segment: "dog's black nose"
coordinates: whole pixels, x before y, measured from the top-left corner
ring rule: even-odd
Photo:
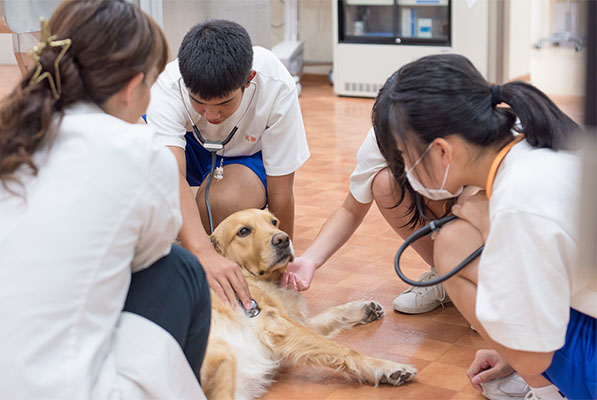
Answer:
[[[279,232],[279,233],[274,234],[271,240],[272,245],[277,248],[283,249],[288,248],[290,243],[290,239],[288,235],[287,234],[283,232]]]

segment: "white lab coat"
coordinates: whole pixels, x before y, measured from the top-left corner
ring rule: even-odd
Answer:
[[[132,272],[146,268],[167,253],[181,225],[177,167],[173,154],[155,142],[155,135],[149,127],[129,124],[105,113],[95,105],[77,104],[67,111],[51,145],[43,145],[33,158],[40,171],[35,178],[24,167],[18,174],[24,184],[25,198],[13,195],[0,185],[0,335],[0,398],[29,399],[114,399],[161,398],[166,399],[205,398],[179,345],[164,329],[138,315],[121,312],[127,294]]]

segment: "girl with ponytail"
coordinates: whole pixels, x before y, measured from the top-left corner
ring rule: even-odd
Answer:
[[[475,186],[483,190],[451,210],[461,218],[443,227],[434,242],[434,264],[443,276],[481,245],[485,245],[482,255],[456,276],[444,282],[445,289],[460,312],[492,347],[493,351],[480,351],[468,373],[475,387],[481,390],[491,387],[488,381],[518,372],[530,386],[535,398],[596,398],[596,294],[590,280],[576,263],[578,235],[576,227],[578,202],[580,197],[580,172],[579,153],[573,150],[580,128],[544,94],[533,86],[522,81],[490,86],[466,57],[447,54],[429,56],[407,64],[391,76],[374,105],[374,125],[380,149],[397,151],[402,155],[394,161],[394,168],[417,192],[430,199],[445,199],[457,196],[465,186]]]
[[[0,390],[0,398],[59,398],[63,399],[104,398],[204,398],[199,385],[199,371],[206,348],[210,317],[209,290],[203,269],[190,253],[171,245],[181,227],[177,163],[167,148],[156,144],[150,127],[135,124],[148,106],[151,86],[166,64],[168,56],[167,42],[159,26],[139,9],[126,0],[75,0],[62,2],[48,23],[42,22],[42,41],[31,51],[37,66],[26,74],[11,94],[0,103],[0,320],[0,369],[4,374]]]

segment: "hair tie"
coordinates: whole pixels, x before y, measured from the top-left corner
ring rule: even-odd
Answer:
[[[42,38],[40,42],[29,51],[30,54],[36,64],[36,70],[31,79],[29,85],[36,85],[46,79],[48,80],[53,96],[57,101],[61,95],[61,80],[59,64],[71,44],[71,39],[55,40],[57,36],[51,35],[48,22],[42,18],[41,23]],[[54,61],[54,77],[47,71],[43,72],[43,67],[40,62],[41,52],[47,47],[61,47],[62,49]]]
[[[501,95],[501,86],[499,85],[493,85],[490,87],[491,93],[491,106],[494,107],[502,102]]]

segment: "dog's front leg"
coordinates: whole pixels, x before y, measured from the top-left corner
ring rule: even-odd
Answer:
[[[395,385],[399,385],[413,378],[416,374],[416,369],[411,366],[365,356],[351,349],[333,342],[323,337],[313,330],[283,316],[274,309],[262,310],[263,324],[259,337],[265,345],[269,347],[276,357],[292,363],[299,363],[319,367],[328,367],[348,374],[361,381],[365,381],[376,385],[380,383],[389,383]]]
[[[332,337],[347,329],[359,324],[366,324],[374,321],[383,318],[384,314],[383,307],[378,303],[374,301],[366,301],[362,300],[348,303],[339,306],[331,307],[312,317],[308,321],[308,325],[318,333],[328,338]]]
[[[201,385],[208,400],[234,400],[236,388],[236,372],[237,362],[232,350],[224,341],[209,338],[206,355],[201,370]]]

